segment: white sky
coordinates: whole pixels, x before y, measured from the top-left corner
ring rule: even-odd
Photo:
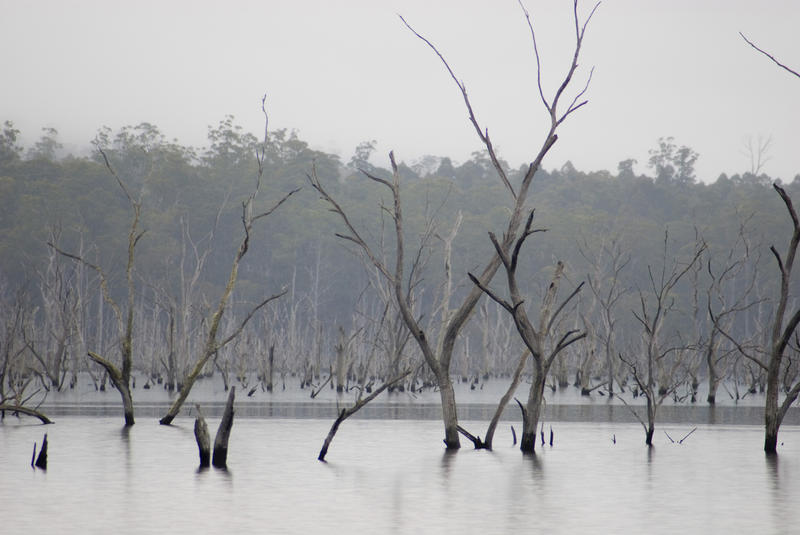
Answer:
[[[185,145],[204,146],[208,127],[230,113],[250,132],[261,130],[260,97],[266,91],[272,127],[294,128],[313,147],[340,154],[346,162],[359,142],[377,138],[381,158],[392,148],[400,159],[410,163],[425,154],[448,156],[461,163],[480,145],[466,115],[459,91],[431,51],[402,25],[398,12],[439,47],[468,89],[479,121],[488,128],[503,157],[516,167],[534,156],[547,127],[535,85],[535,65],[527,26],[516,0],[231,0],[223,1],[0,0],[0,120],[12,119],[30,143],[39,137],[41,126],[56,127],[64,143],[86,145],[101,125],[117,128],[148,121]],[[771,158],[763,171],[788,181],[800,172],[800,82],[749,47],[738,35],[739,30],[797,71],[800,67],[797,30],[800,26],[800,1],[788,0],[605,0],[591,22],[585,42],[579,87],[591,66],[595,66],[588,105],[569,119],[544,167],[556,169],[569,159],[580,170],[615,170],[620,159],[637,158],[640,172],[646,171],[647,152],[664,135],[699,152],[698,179],[713,182],[719,174],[749,171],[749,158],[742,153],[745,139],[772,136]],[[545,89],[551,95],[572,55],[571,2],[564,0],[527,0],[543,56]],[[579,7],[584,14],[594,5],[583,0]]]

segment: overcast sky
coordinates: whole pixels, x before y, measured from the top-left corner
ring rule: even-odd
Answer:
[[[460,163],[481,147],[467,118],[459,91],[432,52],[400,23],[398,13],[438,46],[469,91],[478,119],[490,132],[503,157],[515,167],[532,159],[548,127],[535,86],[535,65],[528,29],[517,0],[296,0],[226,1],[0,0],[0,120],[12,120],[30,143],[44,126],[57,128],[64,143],[86,146],[103,124],[115,129],[147,120],[184,145],[204,146],[208,127],[231,113],[243,127],[257,134],[261,128],[260,96],[267,92],[272,127],[294,129],[315,148],[337,153],[347,162],[358,142],[376,138],[382,159],[389,149],[408,164],[426,154],[448,156]],[[582,56],[579,85],[594,65],[588,105],[569,119],[544,167],[557,168],[569,159],[580,170],[616,170],[618,161],[635,157],[644,173],[649,151],[663,135],[698,151],[697,178],[713,182],[719,174],[748,171],[751,163],[743,150],[747,139],[773,138],[765,173],[790,181],[800,170],[800,82],[743,43],[739,30],[794,69],[800,69],[797,29],[800,25],[800,2],[793,0],[604,0],[589,27]],[[542,54],[545,91],[551,94],[570,62],[574,41],[570,2],[563,0],[527,0]],[[581,0],[579,8],[585,15],[594,4]]]

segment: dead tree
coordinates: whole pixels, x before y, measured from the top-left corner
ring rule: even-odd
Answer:
[[[34,443],[33,456],[32,454],[31,465],[32,467],[41,469],[46,471],[47,467],[47,460],[48,446],[47,435],[45,432],[42,442],[40,450],[38,456],[36,454],[36,443]]]
[[[341,410],[338,416],[332,425],[320,451],[318,457],[318,461],[324,461],[331,443],[341,423],[346,419],[354,414],[368,403],[374,399],[389,387],[401,381],[412,372],[408,370],[384,383],[377,388],[369,395],[365,398],[362,398],[363,390],[360,389],[355,402],[353,406]]]
[[[121,357],[121,366],[117,367],[110,359],[92,351],[88,351],[88,356],[103,368],[122,398],[125,427],[134,425],[134,408],[131,390],[131,379],[133,356],[133,341],[135,294],[134,271],[135,248],[146,231],[139,231],[139,225],[142,205],[141,198],[135,200],[111,164],[99,141],[95,141],[95,145],[104,162],[106,168],[115,179],[131,207],[133,213],[128,235],[127,258],[125,270],[125,277],[127,289],[127,302],[124,312],[111,295],[107,278],[103,269],[79,256],[61,250],[53,242],[49,242],[50,246],[61,254],[78,262],[93,270],[98,274],[103,298],[112,308],[117,324]]]
[[[741,225],[736,242],[724,258],[718,260],[710,256],[706,264],[706,268],[710,281],[706,290],[706,306],[709,323],[709,332],[706,339],[702,341],[703,353],[707,368],[708,395],[707,402],[711,405],[716,404],[716,395],[719,385],[727,374],[725,370],[728,357],[738,350],[724,346],[723,343],[730,344],[723,333],[728,333],[737,315],[746,312],[764,301],[753,297],[756,284],[757,269],[747,269],[748,263],[757,266],[761,255],[755,254],[756,258],[751,260],[751,248],[746,235],[746,222]]]
[[[159,422],[163,425],[169,425],[178,414],[196,380],[208,362],[221,348],[235,339],[258,310],[285,294],[285,290],[263,300],[250,311],[236,329],[228,336],[222,340],[218,340],[218,331],[229,300],[237,282],[239,265],[249,248],[251,233],[256,222],[270,215],[299,189],[295,189],[288,193],[269,209],[257,214],[253,213],[255,200],[260,188],[263,176],[268,137],[268,117],[265,106],[266,95],[262,99],[262,109],[265,119],[265,129],[264,140],[260,150],[256,155],[258,167],[255,189],[242,204],[242,213],[241,218],[244,235],[232,262],[229,277],[215,310],[208,322],[209,325],[204,344],[197,359],[189,372],[183,379],[180,391],[165,415]]]
[[[777,262],[781,278],[779,296],[772,321],[769,346],[766,352],[766,362],[747,354],[750,358],[766,371],[765,432],[764,450],[768,455],[777,453],[778,431],[786,413],[800,393],[800,381],[796,381],[787,390],[783,401],[779,403],[780,378],[785,366],[791,365],[791,359],[784,354],[800,322],[800,307],[795,308],[794,312],[789,311],[789,291],[794,261],[800,239],[800,223],[791,199],[777,183],[772,185],[781,198],[792,220],[793,230],[785,256],[781,256],[774,246],[769,247]],[[782,69],[800,79],[800,73],[780,62],[772,55],[757,46],[741,33],[741,37],[753,48],[766,56]]]
[[[207,424],[203,415],[200,405],[196,404],[195,406],[197,413],[194,426],[194,433],[199,452],[200,468],[207,468],[210,466],[211,458],[211,450],[210,437]]]
[[[595,326],[595,332],[600,343],[606,368],[606,389],[610,396],[614,396],[614,385],[619,365],[617,358],[615,333],[617,321],[616,306],[620,300],[628,293],[629,289],[621,284],[621,275],[630,262],[631,256],[623,251],[620,238],[616,235],[608,243],[603,242],[594,254],[586,241],[579,249],[580,254],[584,257],[593,269],[587,277],[589,287],[598,305],[600,320],[599,324]]]
[[[212,246],[221,217],[228,202],[227,193],[216,214],[211,230],[198,239],[191,235],[188,221],[181,216],[181,241],[178,273],[179,281],[177,297],[164,287],[156,287],[156,301],[168,316],[168,324],[166,336],[166,355],[159,359],[166,376],[164,380],[164,388],[170,392],[181,389],[181,381],[188,370],[190,356],[199,351],[197,345],[203,338],[202,328],[203,320],[201,312],[195,312],[196,306],[201,298],[199,290],[201,278],[210,255],[213,250]]]
[[[53,389],[62,391],[69,367],[68,358],[73,337],[77,329],[78,307],[80,303],[75,287],[76,273],[69,273],[59,262],[60,256],[52,247],[49,251],[46,270],[38,273],[42,315],[40,324],[30,329],[22,330],[26,343],[38,364],[35,372],[40,375],[41,385],[47,390]],[[50,230],[50,241],[57,243],[61,230],[53,226]]]
[[[766,374],[765,431],[764,450],[769,455],[777,453],[778,433],[782,422],[789,409],[800,394],[800,382],[792,371],[793,362],[786,350],[797,351],[789,347],[794,337],[797,345],[797,328],[800,323],[800,308],[790,296],[790,287],[793,267],[798,246],[800,242],[800,222],[792,201],[784,189],[776,184],[772,186],[781,198],[790,216],[792,223],[792,234],[785,254],[781,255],[774,245],[769,248],[775,258],[780,276],[779,294],[771,320],[771,325],[765,330],[767,335],[762,347],[757,347],[755,351],[736,339],[722,327],[721,320],[714,321],[720,333],[733,343],[739,352]],[[784,393],[783,400],[779,399],[782,389]]]
[[[232,386],[229,393],[223,415],[216,434],[214,443],[212,459],[212,465],[216,468],[227,468],[227,463],[228,443],[233,423],[234,411],[235,386]]]
[[[644,419],[636,412],[631,409],[634,415],[643,426],[647,445],[652,446],[657,409],[668,396],[674,393],[676,388],[682,383],[682,379],[676,379],[676,374],[687,352],[687,346],[679,341],[673,344],[667,342],[662,332],[667,316],[675,311],[674,291],[678,283],[693,267],[699,261],[707,245],[697,241],[693,255],[682,265],[676,260],[669,265],[668,246],[668,232],[665,230],[660,271],[654,272],[653,267],[648,265],[649,291],[639,290],[639,311],[634,310],[633,315],[642,327],[642,355],[641,360],[631,356],[618,355],[628,367],[638,387],[640,393],[646,397],[646,415]]]
[[[35,376],[31,371],[30,347],[25,338],[26,331],[33,329],[32,309],[27,291],[27,284],[23,284],[14,294],[13,298],[6,291],[3,283],[0,288],[0,419],[5,417],[6,412],[17,416],[23,414],[35,417],[44,423],[53,423],[30,402],[39,392],[30,392],[29,388]]]
[[[197,415],[194,426],[194,433],[199,452],[200,468],[207,468],[211,465],[223,469],[227,468],[227,462],[228,444],[233,422],[234,410],[235,386],[231,387],[215,439],[212,453],[208,427],[199,404],[196,404]]]
[[[523,409],[523,431],[519,448],[525,453],[533,453],[535,449],[537,427],[544,395],[544,389],[550,368],[558,355],[573,343],[585,337],[587,333],[576,330],[568,330],[562,333],[556,333],[559,318],[573,298],[577,296],[583,286],[582,282],[556,307],[556,301],[564,267],[563,262],[558,262],[552,278],[543,298],[536,326],[532,323],[525,308],[525,301],[519,288],[516,277],[519,253],[526,239],[531,235],[542,230],[531,228],[535,212],[531,211],[522,233],[516,241],[510,257],[493,233],[488,233],[505,270],[509,299],[508,301],[489,288],[478,278],[470,273],[470,278],[477,287],[500,305],[511,315],[517,330],[528,351],[521,358],[512,383],[500,403],[488,430],[485,442],[491,447],[493,432],[501,414],[518,383],[520,374],[529,354],[533,359],[532,379],[527,402]]]
[[[374,248],[365,241],[343,209],[320,182],[315,169],[308,176],[311,183],[334,213],[338,215],[347,233],[337,233],[338,237],[357,246],[393,287],[395,299],[404,321],[418,345],[428,367],[435,378],[440,394],[445,435],[444,442],[448,449],[460,449],[459,428],[455,396],[451,375],[454,348],[462,330],[470,318],[482,294],[482,290],[476,285],[462,299],[459,305],[450,312],[439,330],[442,334],[437,340],[421,324],[413,308],[410,296],[414,291],[407,283],[403,210],[400,195],[400,176],[394,155],[390,153],[392,180],[383,179],[366,170],[361,172],[374,182],[387,188],[391,194],[392,206],[382,208],[388,212],[394,224],[395,236],[395,261],[393,267],[375,253]],[[406,27],[435,53],[458,88],[465,105],[469,119],[479,139],[486,149],[499,180],[509,192],[511,203],[510,214],[500,244],[501,251],[508,255],[524,222],[528,194],[532,181],[544,158],[556,142],[558,128],[571,114],[585,105],[587,101],[582,99],[588,88],[590,73],[585,86],[564,106],[560,105],[578,67],[578,61],[587,26],[598,6],[594,6],[584,22],[580,23],[576,0],[573,5],[575,40],[573,57],[566,74],[551,100],[545,96],[541,81],[541,65],[535,32],[528,12],[523,8],[530,32],[537,65],[537,82],[539,95],[551,121],[540,149],[526,169],[517,188],[512,185],[487,130],[481,126],[474,111],[464,83],[458,78],[440,51],[401,17]],[[501,265],[500,255],[495,252],[484,264],[477,278],[483,286],[488,285]]]
[[[800,238],[800,223],[792,201],[783,188],[774,183],[773,187],[782,199],[791,218],[793,227],[791,240],[783,257],[774,246],[769,247],[775,257],[780,273],[780,292],[772,320],[770,335],[770,345],[767,352],[767,363],[762,365],[766,370],[765,431],[764,451],[769,454],[776,453],[779,428],[788,410],[800,393],[800,381],[795,380],[787,389],[783,400],[779,404],[780,380],[785,368],[791,366],[791,359],[786,355],[787,347],[795,334],[800,320],[800,306],[794,305],[794,312],[789,308],[790,288],[793,266]]]

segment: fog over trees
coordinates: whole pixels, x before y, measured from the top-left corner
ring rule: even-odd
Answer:
[[[553,119],[531,161],[520,165],[505,161],[472,107],[465,87],[440,55],[484,147],[462,163],[440,154],[406,162],[402,154],[374,157],[371,139],[358,145],[349,161],[313,149],[293,130],[246,132],[231,115],[209,127],[207,145],[194,148],[166,138],[155,124],[142,123],[115,130],[99,127],[91,156],[63,155],[57,130],[46,127],[32,146],[19,145],[20,131],[8,120],[0,132],[0,409],[35,407],[51,392],[79,388],[78,376],[87,376],[98,391],[113,386],[122,396],[126,426],[134,423],[132,388],[165,388],[176,397],[162,424],[176,418],[195,380],[212,375],[243,391],[276,392],[290,375],[311,393],[328,383],[341,392],[356,392],[354,410],[343,409],[335,426],[380,392],[440,391],[447,448],[459,448],[459,432],[479,447],[490,447],[496,419],[483,441],[459,426],[453,383],[502,379],[512,387],[499,402],[498,418],[523,380],[531,384],[523,415],[522,450],[533,452],[541,402],[547,388],[579,388],[582,394],[618,396],[636,412],[634,397],[645,397],[645,442],[651,445],[658,406],[667,398],[688,403],[717,402],[719,384],[731,383],[730,398],[766,390],[768,403],[766,451],[775,451],[780,422],[800,391],[798,284],[791,275],[800,233],[792,200],[800,199],[800,173],[790,183],[776,183],[762,169],[771,149],[765,139],[750,144],[750,166],[737,174],[699,181],[694,166],[702,155],[668,135],[653,140],[647,174],[636,174],[632,158],[619,162],[617,170],[578,170],[570,163],[548,170],[546,155],[564,118],[579,124],[586,86],[572,80],[589,16],[575,12],[575,59],[555,96],[537,93]],[[708,398],[696,400],[699,383],[708,382]]]

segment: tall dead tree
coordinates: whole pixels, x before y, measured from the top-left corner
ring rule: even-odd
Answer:
[[[793,230],[785,256],[781,256],[774,246],[769,247],[776,259],[781,277],[780,292],[770,331],[770,344],[766,352],[766,363],[747,354],[767,372],[767,382],[765,408],[765,434],[764,449],[767,454],[775,454],[777,450],[777,440],[779,428],[790,406],[797,398],[800,393],[800,379],[786,387],[786,395],[779,404],[780,377],[785,367],[791,364],[790,359],[784,355],[800,321],[800,307],[789,313],[789,290],[794,260],[800,240],[800,223],[791,199],[777,183],[772,185],[781,198],[792,220]],[[773,55],[761,49],[740,32],[741,37],[753,48],[770,59],[783,70],[800,79],[800,73],[777,60]]]
[[[579,247],[580,254],[584,257],[592,268],[587,277],[589,287],[598,305],[599,324],[595,326],[595,331],[605,362],[607,376],[606,383],[606,390],[610,396],[614,396],[614,383],[616,379],[618,366],[616,347],[616,328],[617,318],[615,309],[618,303],[627,293],[629,289],[621,284],[621,275],[623,271],[630,263],[631,255],[623,251],[620,238],[616,235],[608,242],[603,242],[594,253],[588,243],[584,242],[583,246]]]
[[[762,300],[753,297],[756,285],[757,269],[748,269],[748,264],[755,266],[759,265],[760,256],[756,251],[755,258],[751,258],[751,248],[746,235],[746,221],[741,226],[735,243],[723,258],[710,257],[706,263],[706,270],[710,279],[706,291],[706,301],[707,317],[710,321],[706,338],[700,342],[707,368],[707,377],[708,389],[707,402],[711,405],[716,404],[716,395],[719,385],[726,375],[725,371],[728,357],[736,351],[723,334],[729,332],[737,315],[744,313],[753,307],[760,304]]]
[[[683,263],[678,260],[670,261],[668,251],[668,232],[665,231],[660,270],[654,271],[652,266],[648,266],[649,290],[639,290],[639,311],[634,310],[633,315],[642,327],[641,341],[642,339],[641,358],[620,355],[621,360],[628,366],[640,392],[646,399],[646,414],[643,419],[637,412],[631,410],[644,428],[646,445],[652,446],[657,409],[661,404],[683,381],[676,376],[688,349],[680,340],[668,340],[663,333],[666,318],[675,311],[674,291],[682,278],[699,262],[706,247],[704,243],[697,242],[691,257]]]
[[[515,327],[527,349],[521,358],[510,387],[501,401],[486,436],[486,442],[491,446],[493,432],[500,414],[516,388],[520,375],[529,354],[533,360],[532,378],[527,402],[523,409],[523,432],[520,444],[521,451],[532,454],[535,449],[536,435],[546,382],[549,371],[557,356],[570,345],[585,337],[587,333],[576,330],[569,330],[556,334],[559,318],[569,304],[579,293],[584,283],[579,284],[558,306],[556,301],[564,269],[563,262],[558,262],[550,283],[544,295],[536,324],[531,321],[525,307],[525,300],[518,286],[516,275],[519,253],[526,239],[531,235],[541,230],[531,228],[535,212],[531,211],[523,231],[517,240],[510,256],[503,249],[501,244],[493,233],[488,233],[505,270],[509,297],[508,301],[486,286],[476,277],[470,274],[470,278],[476,286],[511,314]]]
[[[341,220],[347,231],[337,236],[356,245],[394,288],[394,296],[404,321],[418,345],[429,369],[435,377],[440,395],[445,434],[444,443],[448,449],[460,449],[459,430],[455,396],[451,375],[451,366],[454,348],[462,330],[470,319],[483,291],[475,284],[446,318],[439,331],[441,335],[438,340],[422,326],[413,308],[410,296],[414,290],[408,287],[403,212],[400,194],[400,176],[394,154],[390,153],[389,157],[393,179],[388,180],[376,176],[367,170],[361,170],[369,179],[386,188],[391,193],[392,205],[384,208],[393,220],[395,233],[395,261],[393,267],[380,257],[362,237],[342,208],[321,183],[314,169],[309,175],[310,182]],[[474,111],[465,85],[456,75],[442,54],[433,43],[419,33],[401,17],[406,27],[435,53],[458,88],[474,130],[487,151],[498,178],[508,191],[511,203],[510,214],[499,245],[504,254],[508,255],[524,222],[529,189],[543,159],[557,141],[557,129],[571,114],[585,105],[588,101],[582,100],[591,79],[591,72],[584,87],[578,91],[565,107],[562,102],[577,70],[580,53],[587,26],[599,4],[595,5],[582,24],[578,14],[578,1],[574,0],[573,7],[575,42],[572,60],[552,99],[546,98],[542,85],[541,63],[535,34],[529,13],[522,7],[530,31],[537,68],[538,93],[550,119],[541,147],[528,166],[517,189],[512,185],[498,155],[487,129],[481,126]],[[485,262],[476,279],[484,286],[489,284],[501,264],[501,257],[496,251]]]
[[[163,425],[169,425],[178,414],[196,380],[210,359],[224,346],[236,338],[256,312],[272,301],[284,295],[286,290],[268,297],[250,310],[238,327],[224,339],[218,341],[218,331],[229,300],[237,282],[240,262],[249,249],[250,239],[254,224],[259,220],[265,218],[271,214],[299,189],[292,190],[266,211],[254,214],[254,203],[262,183],[268,138],[268,115],[265,107],[266,95],[262,99],[262,110],[265,120],[264,140],[260,149],[256,154],[258,168],[255,189],[242,204],[242,214],[243,236],[231,265],[231,269],[226,286],[209,321],[204,344],[193,366],[184,378],[178,395],[171,405],[166,414],[159,422]]]
[[[106,168],[115,179],[126,198],[133,212],[128,236],[127,255],[125,278],[127,290],[127,301],[124,312],[111,294],[105,272],[101,267],[88,261],[82,257],[59,249],[53,242],[49,242],[50,246],[61,254],[78,262],[95,271],[99,277],[103,299],[111,306],[116,320],[119,337],[119,347],[121,355],[121,363],[119,367],[106,357],[93,351],[88,351],[88,357],[103,368],[122,398],[125,426],[131,426],[135,423],[133,401],[131,391],[131,378],[133,358],[133,339],[135,296],[134,270],[135,248],[145,232],[139,229],[142,204],[140,199],[134,199],[130,192],[111,164],[107,155],[99,141],[95,141],[95,146],[102,158]]]

